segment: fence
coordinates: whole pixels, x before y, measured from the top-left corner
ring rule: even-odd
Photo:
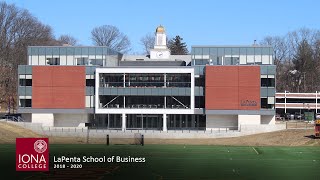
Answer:
[[[44,127],[40,128],[44,131],[53,132],[87,132],[87,130],[91,132],[104,133],[108,133],[106,132],[113,133],[163,133],[203,133],[208,134],[217,133],[238,132],[241,130],[237,127],[231,127],[227,126],[229,127],[222,127],[210,129],[179,129],[173,130],[171,129],[166,131],[154,129],[127,129],[123,131],[122,129],[111,129],[95,128],[79,127]]]
[[[78,137],[83,138],[87,137],[94,138],[105,138],[107,134],[108,134],[114,138],[131,138],[136,133],[140,133],[145,135],[145,138],[170,139],[178,139],[201,138],[214,138],[231,137],[235,137],[265,132],[269,132],[286,129],[286,128],[300,128],[299,123],[295,126],[283,124],[273,125],[242,125],[238,128],[239,127],[218,127],[210,129],[210,128],[199,130],[190,129],[170,130],[165,131],[159,130],[126,130],[122,131],[121,129],[89,129],[86,127],[45,127],[37,123],[19,122],[7,121],[13,124],[29,129],[37,133],[48,136],[65,137]],[[309,127],[307,124],[303,127]]]
[[[307,122],[286,122],[286,129],[312,129],[314,128],[314,124]]]

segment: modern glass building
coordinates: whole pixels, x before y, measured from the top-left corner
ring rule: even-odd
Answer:
[[[105,47],[78,47],[62,46],[60,47],[28,47],[28,65],[19,65],[19,106],[18,110],[23,116],[26,121],[41,123],[45,126],[80,126],[90,121],[94,127],[114,129],[153,129],[166,131],[172,129],[205,129],[209,130],[224,127],[230,127],[230,129],[238,129],[239,125],[251,118],[254,124],[264,124],[273,123],[274,117],[275,67],[273,63],[273,51],[271,47],[234,47],[196,46],[192,47],[191,62],[188,66],[172,66],[169,61],[167,66],[120,66],[122,54]]]
[[[122,54],[106,47],[40,46],[32,46],[28,48],[28,65],[22,65],[18,67],[19,80],[18,95],[19,103],[18,112],[22,114],[25,121],[40,123],[44,126],[67,127],[76,127],[91,123],[94,127],[110,129],[120,129],[124,131],[130,129],[150,129],[164,131],[173,129],[206,130],[211,130],[219,128],[238,129],[246,125],[275,124],[275,67],[273,60],[273,48],[265,46],[192,46],[191,55],[179,56],[179,60],[167,54],[166,42],[161,41],[161,45],[155,45],[153,57],[149,58],[145,57],[134,60],[128,54],[124,59]],[[156,31],[156,38],[163,38],[164,28]]]

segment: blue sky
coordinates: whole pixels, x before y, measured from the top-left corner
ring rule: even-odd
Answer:
[[[283,35],[290,31],[304,27],[314,29],[320,29],[320,16],[319,12],[320,0],[305,0],[301,1],[287,0],[222,0],[155,0],[151,1],[135,0],[54,0],[7,0],[8,3],[15,3],[18,7],[27,9],[42,22],[51,26],[54,30],[54,34],[58,36],[62,34],[69,34],[77,38],[82,45],[92,45],[90,37],[91,30],[95,27],[107,24],[117,26],[121,31],[129,36],[133,47],[132,53],[137,53],[142,52],[142,47],[140,43],[140,38],[148,33],[153,33],[158,25],[161,24],[165,26],[168,36],[172,37],[176,35],[183,37],[189,48],[193,45],[245,45],[252,44],[255,39],[259,41],[268,35]]]

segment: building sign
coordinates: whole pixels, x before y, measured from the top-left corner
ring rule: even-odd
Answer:
[[[49,153],[48,138],[16,138],[16,171],[49,171]]]
[[[240,103],[241,106],[257,106],[257,101],[253,100],[241,100]]]

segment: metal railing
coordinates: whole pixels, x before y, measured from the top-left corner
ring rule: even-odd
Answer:
[[[24,119],[22,117],[18,116],[17,117],[15,116],[5,116],[4,120],[5,119],[7,121],[23,122],[24,122]]]
[[[184,129],[170,129],[170,128],[166,131],[161,130],[163,129],[155,128],[148,128],[144,129],[140,128],[128,128],[123,131],[121,128],[113,128],[93,127],[88,128],[74,127],[47,127],[43,128],[44,131],[55,132],[86,132],[89,130],[90,132],[105,133],[105,132],[114,133],[118,132],[121,133],[189,133],[199,133],[203,134],[203,133],[207,134],[220,133],[237,132],[241,132],[241,129],[236,126],[224,127],[215,128],[208,130],[204,128],[200,128],[198,129],[194,128]]]

